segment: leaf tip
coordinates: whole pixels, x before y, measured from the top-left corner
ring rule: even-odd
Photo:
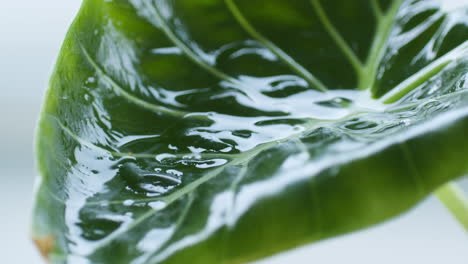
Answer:
[[[40,253],[44,258],[44,259],[48,260],[50,254],[53,249],[54,245],[54,238],[50,235],[46,236],[40,237],[34,237],[33,240],[34,243],[38,249]]]

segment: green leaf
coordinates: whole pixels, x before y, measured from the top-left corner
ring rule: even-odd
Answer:
[[[134,264],[179,263],[203,264],[218,263],[244,263],[301,245],[371,226],[403,213],[442,185],[468,173],[468,137],[468,10],[466,6],[449,11],[441,7],[439,1],[363,0],[85,0],[66,38],[51,80],[39,126],[37,153],[41,177],[38,184],[33,232],[40,249],[52,263],[130,263]]]

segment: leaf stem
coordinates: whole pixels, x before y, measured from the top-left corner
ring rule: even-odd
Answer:
[[[243,15],[235,3],[231,0],[225,0],[227,7],[244,30],[248,33],[255,39],[262,44],[277,56],[281,60],[291,68],[295,72],[304,79],[310,84],[319,90],[323,92],[329,91],[328,90],[325,85],[306,69],[280,48],[273,43],[257,31],[248,21]]]
[[[452,214],[465,229],[468,233],[468,199],[463,191],[460,186],[452,182],[445,185],[438,189],[435,193],[439,199]]]

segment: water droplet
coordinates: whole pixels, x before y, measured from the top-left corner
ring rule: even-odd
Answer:
[[[205,148],[190,146],[188,148],[191,152],[196,153],[203,153],[201,152],[206,151],[206,149]]]
[[[130,199],[126,200],[122,203],[126,206],[130,206],[134,204],[134,201]]]
[[[166,171],[167,173],[177,176],[181,177],[182,175],[183,177],[183,173],[177,170],[173,169],[170,169]]]
[[[352,103],[353,102],[349,99],[342,97],[336,97],[330,100],[322,101],[321,101],[316,104],[320,105],[334,108],[345,108],[349,107]]]
[[[221,166],[227,163],[227,160],[223,159],[214,159],[201,163],[197,164],[196,167],[204,169],[209,168]]]
[[[232,132],[233,135],[236,136],[243,138],[250,138],[252,134],[252,131],[244,130],[237,130]]]
[[[122,221],[117,221],[113,219],[92,218],[88,219],[81,219],[86,220],[86,224],[82,223],[76,224],[81,227],[82,231],[81,236],[88,240],[92,241],[96,241],[101,239],[105,237],[109,234],[116,230],[122,223]],[[83,217],[91,217],[91,215],[86,215]]]
[[[168,147],[169,149],[174,150],[178,150],[178,148],[177,147],[172,145],[173,144],[169,144]]]
[[[164,154],[160,154],[156,156],[156,160],[160,162],[161,162],[165,159],[171,158],[175,158],[176,156],[172,154],[166,153],[162,153]]]
[[[378,126],[378,124],[374,122],[365,120],[356,119],[352,119],[352,120],[345,122],[347,123],[343,126],[347,129],[354,130],[362,130],[374,128]]]
[[[220,150],[220,152],[226,153],[231,151],[233,148],[229,146],[230,147],[227,147],[223,149]]]
[[[401,119],[400,122],[401,125],[403,125],[407,126],[411,124],[412,123],[410,119]]]
[[[97,80],[93,77],[89,77],[86,81],[87,84],[91,84],[95,82]]]
[[[160,210],[164,209],[167,205],[165,202],[161,201],[156,201],[154,202],[150,202],[148,205],[155,210]]]
[[[135,193],[145,195],[149,197],[159,196],[166,193],[180,184],[183,173],[175,170],[167,170],[166,173],[161,172],[161,168],[149,168],[147,169],[132,162],[128,162],[119,167],[119,175],[124,178],[127,183],[126,189]]]

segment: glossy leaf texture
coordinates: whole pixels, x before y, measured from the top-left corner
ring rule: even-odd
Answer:
[[[41,176],[38,184],[33,229],[35,240],[51,263],[136,264],[175,263],[207,264],[214,263],[245,263],[289,249],[370,226],[405,212],[441,185],[468,173],[468,9],[466,5],[449,11],[441,1],[423,0],[135,0],[85,0],[66,38],[51,80],[39,126],[37,153]]]

